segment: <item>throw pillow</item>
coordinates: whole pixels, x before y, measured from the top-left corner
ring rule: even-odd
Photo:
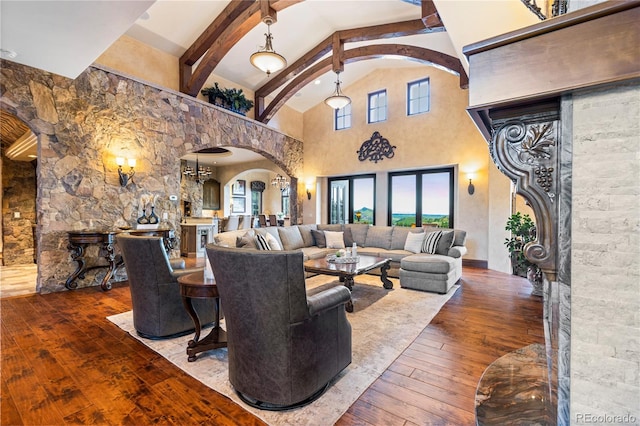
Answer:
[[[425,235],[424,233],[411,233],[411,232],[407,234],[406,241],[404,246],[404,250],[409,251],[415,253],[419,253],[421,252],[424,239]]]
[[[439,241],[442,236],[442,231],[431,232],[426,234],[424,240],[422,248],[422,253],[435,254],[437,247]]]
[[[265,236],[267,242],[271,250],[282,250],[282,247],[275,237],[268,232],[267,232]]]
[[[454,239],[454,230],[448,231],[442,231],[442,235],[436,249],[436,253],[442,255],[448,255],[449,249],[452,247]]]
[[[257,234],[255,238],[256,244],[258,249],[261,250],[271,250],[271,248],[268,243],[264,235],[260,234]]]
[[[256,249],[257,247],[255,240],[256,239],[246,236],[238,236],[236,239],[236,248],[251,248]]]
[[[319,248],[326,248],[326,241],[325,236],[323,231],[315,230],[312,229],[311,232],[313,236],[315,241],[315,245]]]
[[[299,229],[297,226],[290,226],[286,227],[279,227],[277,228],[280,239],[281,240],[283,249],[288,250],[295,250],[304,247],[304,241]]]
[[[343,238],[344,236],[344,243],[346,247],[352,247],[354,242],[353,235],[352,237],[352,232],[350,228],[346,227],[343,232],[344,232]]]
[[[257,249],[255,238],[255,234],[253,230],[249,230],[241,236],[236,236],[236,248],[250,248]]]
[[[326,247],[333,249],[345,249],[344,235],[343,231],[336,232],[338,231],[324,231],[326,242]]]

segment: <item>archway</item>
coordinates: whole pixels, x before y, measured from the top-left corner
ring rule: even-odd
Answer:
[[[220,146],[237,146],[261,153],[291,177],[302,174],[302,142],[254,121],[242,118],[182,94],[162,90],[113,71],[91,66],[75,79],[54,78],[47,72],[8,61],[3,61],[3,90],[0,94],[0,108],[23,120],[38,136],[40,147],[37,172],[38,186],[36,202],[38,206],[38,290],[44,293],[66,290],[64,280],[76,267],[70,260],[67,244],[69,231],[87,229],[112,229],[123,224],[134,224],[140,212],[141,199],[152,199],[156,203],[156,212],[162,219],[167,212],[167,225],[174,229],[180,227],[175,206],[180,189],[180,165],[177,159],[190,152]],[[116,160],[124,149],[136,159],[135,178],[123,187],[119,181]],[[83,286],[98,285],[101,270],[95,270],[82,282]],[[297,217],[297,205],[293,199],[296,194],[292,191],[292,216]],[[109,94],[118,92],[127,102]],[[179,254],[176,248],[172,255]]]
[[[9,112],[0,109],[0,133],[1,147],[0,176],[0,204],[2,208],[2,215],[0,219],[0,264],[3,270],[0,285],[3,296],[31,293],[36,291],[37,272],[36,267],[37,259],[36,240],[36,199],[37,137],[25,122]]]

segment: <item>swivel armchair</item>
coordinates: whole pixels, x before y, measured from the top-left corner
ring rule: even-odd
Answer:
[[[263,251],[220,247],[209,244],[207,249],[224,312],[227,336],[230,382],[241,399],[249,405],[265,410],[284,410],[306,405],[322,395],[333,378],[351,363],[351,326],[346,317],[344,304],[350,300],[350,290],[340,285],[307,297],[303,264],[303,253],[299,251]]]
[[[157,339],[174,337],[187,334],[194,331],[194,322],[188,314],[182,300],[179,284],[177,280],[179,276],[203,270],[203,268],[184,268],[184,260],[170,261],[165,251],[161,237],[145,236],[135,236],[122,234],[117,236],[116,241],[121,251],[128,278],[133,310],[133,323],[138,335],[146,338]],[[202,325],[207,324],[215,320],[215,307],[213,299],[194,300],[193,304]]]

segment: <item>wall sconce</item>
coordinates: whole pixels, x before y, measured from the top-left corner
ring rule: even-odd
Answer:
[[[468,174],[467,177],[469,179],[468,192],[469,195],[473,195],[475,191],[475,188],[472,182],[472,180],[474,176],[473,174]]]
[[[312,184],[310,183],[306,183],[306,192],[308,200],[311,200],[311,196],[312,196],[311,192]]]
[[[121,186],[124,187],[128,184],[131,179],[132,182],[132,179],[135,174],[134,168],[136,165],[136,160],[132,158],[127,159],[127,163],[131,170],[127,173],[123,172],[122,168],[125,163],[125,159],[122,157],[116,157],[116,163],[118,166],[118,171],[120,183]]]

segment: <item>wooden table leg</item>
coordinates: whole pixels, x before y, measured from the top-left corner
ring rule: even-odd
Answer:
[[[193,307],[192,300],[190,297],[183,296],[183,304],[186,308],[187,312],[192,319],[194,323],[195,328],[195,332],[194,339],[188,341],[188,346],[187,351],[188,357],[188,361],[192,362],[196,360],[196,352],[193,351],[197,344],[201,333],[201,325],[197,313]]]
[[[84,255],[86,244],[75,244],[69,243],[67,248],[71,253],[72,261],[75,261],[77,263],[77,267],[75,271],[68,277],[65,283],[65,287],[70,290],[77,288],[78,284],[75,282],[78,277],[84,278],[84,274],[86,271],[86,263]]]
[[[103,291],[109,291],[112,287],[110,281],[115,271],[116,267],[115,254],[115,250],[113,244],[108,243],[103,245],[103,249],[105,250],[105,257],[109,264],[108,269],[101,283],[101,287]]]
[[[184,305],[194,322],[195,328],[195,332],[194,339],[189,340],[187,350],[188,358],[188,362],[194,362],[197,358],[197,354],[204,351],[226,347],[227,343],[226,332],[220,326],[220,315],[219,298],[215,298],[215,322],[211,331],[207,336],[200,340],[201,328],[201,324],[196,311],[193,307],[191,298],[183,296],[183,301]]]
[[[340,277],[343,284],[346,287],[352,292],[353,291],[354,281],[354,277],[350,275],[346,276],[342,276]],[[345,310],[351,314],[354,310],[354,306],[353,301],[350,297],[350,299],[345,305]]]
[[[392,281],[389,280],[387,276],[387,272],[390,268],[390,262],[388,262],[384,264],[386,265],[381,266],[380,271],[381,269],[381,280],[385,289],[392,289],[393,285]]]

